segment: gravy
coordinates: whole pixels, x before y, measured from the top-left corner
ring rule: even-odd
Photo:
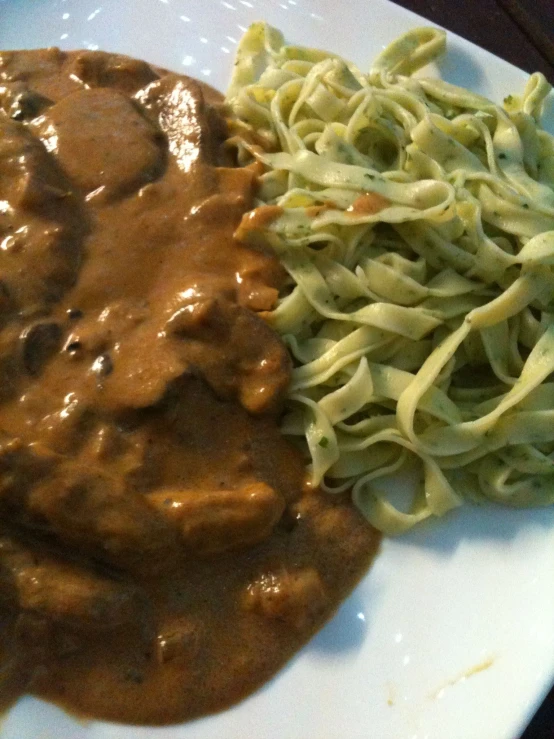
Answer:
[[[274,305],[285,274],[275,256],[240,244],[232,236],[243,214],[253,206],[256,171],[221,165],[225,127],[216,93],[192,80],[113,53],[48,50],[0,52],[0,579],[0,607],[4,705],[28,691],[87,716],[140,724],[167,724],[222,709],[260,686],[326,621],[367,568],[379,539],[344,497],[327,497],[304,484],[304,459],[280,435],[278,422],[292,367],[285,346],[262,318]]]

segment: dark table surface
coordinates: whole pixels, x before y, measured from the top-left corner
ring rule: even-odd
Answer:
[[[540,71],[554,85],[554,0],[395,0],[396,3],[421,15],[473,42],[528,72]],[[554,692],[553,688],[520,739],[554,739]]]

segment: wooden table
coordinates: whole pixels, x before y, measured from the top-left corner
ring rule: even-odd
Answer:
[[[554,86],[554,0],[394,0],[399,4],[419,14],[473,42],[528,72],[541,71]],[[554,687],[528,727],[520,739],[554,739]]]
[[[437,23],[488,50],[500,57],[529,72],[540,71],[554,84],[554,0],[394,0],[399,4]],[[549,739],[554,739],[554,734]]]

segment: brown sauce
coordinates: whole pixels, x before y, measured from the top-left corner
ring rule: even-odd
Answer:
[[[274,307],[284,273],[274,255],[244,246],[232,238],[242,216],[252,207],[256,171],[220,166],[225,130],[216,94],[194,81],[115,54],[51,50],[0,52],[0,539],[1,697],[5,706],[26,691],[88,716],[142,724],[173,723],[227,707],[261,685],[327,620],[366,569],[378,545],[378,537],[343,497],[328,497],[304,484],[304,460],[279,434],[278,421],[292,366],[284,345],[259,314]]]

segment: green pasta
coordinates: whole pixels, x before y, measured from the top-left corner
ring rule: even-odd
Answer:
[[[285,45],[281,33],[263,23],[254,23],[241,40],[227,99],[233,114],[231,146],[241,165],[257,161],[263,166],[257,213],[266,217],[245,217],[236,235],[246,242],[272,246],[288,273],[289,282],[269,320],[288,345],[295,364],[282,431],[306,450],[312,482],[331,493],[350,489],[356,505],[376,527],[387,533],[399,533],[432,516],[439,516],[466,500],[491,500],[516,507],[554,504],[554,137],[540,127],[540,112],[551,87],[541,74],[532,74],[522,96],[509,95],[502,107],[481,96],[437,79],[411,75],[445,51],[446,34],[436,28],[417,28],[398,38],[379,55],[368,74],[341,58],[322,51]],[[400,470],[411,457],[422,467],[421,482],[407,511],[398,509],[374,481]]]

